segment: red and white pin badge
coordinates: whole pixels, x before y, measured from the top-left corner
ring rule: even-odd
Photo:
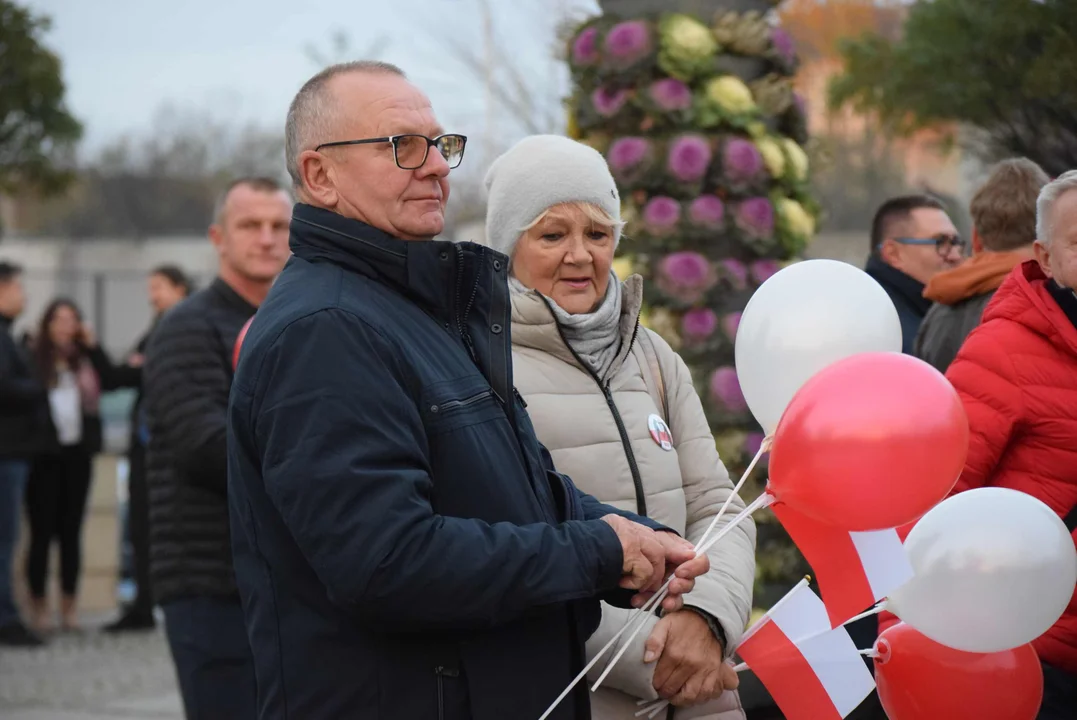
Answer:
[[[651,414],[648,418],[648,426],[651,437],[664,451],[671,451],[673,447],[671,430],[663,419],[658,414]]]

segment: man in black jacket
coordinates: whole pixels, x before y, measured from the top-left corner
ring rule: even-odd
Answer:
[[[583,666],[584,641],[598,625],[600,596],[620,604],[639,603],[678,565],[666,607],[674,610],[708,564],[687,542],[633,515],[602,505],[555,472],[512,385],[507,257],[477,245],[430,241],[443,230],[448,171],[462,160],[465,138],[442,133],[426,97],[392,65],[365,62],[329,68],[308,81],[291,104],[286,128],[286,158],[301,201],[293,211],[291,245],[294,255],[245,335],[229,413],[229,493],[236,569],[257,669],[260,718],[379,718],[459,720],[536,720]],[[558,706],[551,718],[574,720],[590,717],[585,684]]]
[[[36,378],[24,353],[12,337],[11,330],[13,322],[25,308],[25,296],[19,267],[7,262],[0,262],[0,646],[27,647],[41,645],[43,641],[22,623],[13,597],[11,571],[15,549],[19,538],[19,524],[25,488],[29,472],[29,461],[39,441],[42,430],[39,424],[38,409],[45,398],[45,389]]]
[[[881,284],[895,305],[902,329],[904,354],[911,354],[920,325],[932,303],[923,296],[926,283],[938,273],[956,267],[963,259],[964,242],[941,203],[932,197],[923,194],[891,198],[880,207],[873,220],[870,239],[871,247],[866,272]]]
[[[143,395],[149,430],[147,457],[151,539],[151,579],[155,598],[164,611],[167,632],[188,717],[245,720],[255,717],[254,671],[232,564],[227,498],[226,414],[232,375],[231,352],[240,328],[254,313],[286,261],[291,199],[274,180],[247,177],[233,184],[220,199],[209,235],[219,254],[219,274],[212,284],[174,307],[160,321],[147,347],[143,378]]]
[[[117,620],[105,626],[103,631],[110,633],[150,630],[156,627],[150,583],[149,534],[149,505],[145,458],[148,435],[140,392],[133,405],[130,417],[131,426],[128,455],[128,500],[124,535],[131,549],[136,594],[134,599]],[[150,336],[165,312],[190,295],[192,288],[192,282],[181,269],[174,265],[162,265],[153,269],[148,276],[148,293],[154,316],[152,325],[139,340],[127,366],[139,375],[137,385],[141,387],[141,368]]]

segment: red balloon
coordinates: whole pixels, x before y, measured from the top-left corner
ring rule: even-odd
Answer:
[[[234,370],[238,366],[240,351],[243,341],[253,321],[253,315],[242,327],[238,335],[234,344],[232,360]]]
[[[1042,702],[1044,682],[1041,664],[1031,644],[1000,652],[981,654],[956,650],[932,641],[908,625],[901,623],[882,633],[875,646],[881,657],[875,659],[876,679],[880,701],[890,720],[1035,720]]]
[[[884,352],[856,354],[825,367],[800,388],[786,409],[777,428],[771,453],[769,491],[777,500],[830,525],[854,532],[893,528],[915,520],[947,496],[964,468],[970,430],[961,400],[948,380],[930,365],[910,356]]]

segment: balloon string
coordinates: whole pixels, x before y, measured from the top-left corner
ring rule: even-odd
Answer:
[[[631,645],[632,641],[646,625],[644,612],[662,601],[668,593],[668,589],[675,576],[671,575],[656,595],[652,597],[651,601],[629,618],[626,626],[636,623],[636,627],[618,652],[609,663],[591,689],[595,692],[601,684]],[[726,525],[712,538],[696,550],[696,555],[704,554],[716,543],[759,509],[767,507],[775,502],[774,496],[764,492]]]
[[[669,584],[673,577],[672,574],[660,593],[654,596],[625,623],[562,692],[538,720],[545,720],[568,694],[612,647],[622,635],[642,613],[650,610],[664,598]],[[762,442],[759,450],[744,472],[697,545],[697,548],[704,543],[742,486],[765,452],[769,451],[772,443],[772,436],[767,436]],[[759,507],[765,507],[775,500],[765,492],[760,498],[770,498],[767,502]],[[735,518],[731,523],[723,528],[723,532],[728,528],[733,526],[739,521]],[[709,545],[701,550],[697,550],[696,557],[706,550]],[[612,668],[612,661],[606,671]],[[724,533],[719,532],[719,537]]]

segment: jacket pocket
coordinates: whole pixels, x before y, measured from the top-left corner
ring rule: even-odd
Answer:
[[[504,411],[489,385],[482,376],[454,381],[438,383],[424,389],[421,410],[424,424],[431,436],[441,435],[498,418],[505,418]]]
[[[582,505],[577,494],[574,489],[562,475],[556,472],[547,471],[546,476],[556,508],[557,522],[563,522],[582,519],[583,515]]]

